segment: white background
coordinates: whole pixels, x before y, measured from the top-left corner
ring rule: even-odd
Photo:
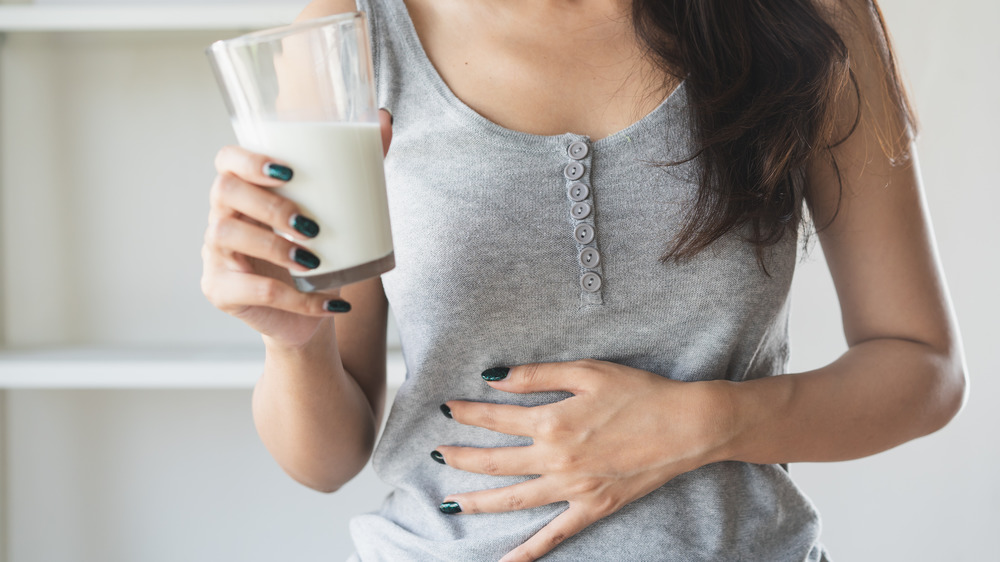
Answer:
[[[204,303],[197,286],[200,243],[215,148],[233,139],[201,49],[222,33],[11,35],[0,49],[0,136],[3,174],[4,330],[7,344],[56,343],[254,343],[250,332]],[[6,441],[7,560],[15,562],[101,561],[342,560],[351,550],[345,522],[352,514],[376,507],[385,491],[368,471],[335,495],[323,495],[299,486],[281,472],[256,438],[250,414],[250,390],[9,390],[3,430]],[[985,0],[946,3],[923,0],[886,0],[883,5],[922,124],[920,156],[939,248],[966,345],[973,390],[966,410],[945,430],[874,457],[846,463],[792,465],[792,474],[823,513],[824,541],[836,560],[997,560],[993,537],[1000,526],[1000,438],[997,324],[998,233],[995,218],[1000,196],[995,176],[1000,112],[997,108],[1000,4]],[[798,271],[793,289],[792,370],[808,370],[829,362],[844,350],[837,303],[818,247]],[[54,208],[47,221],[24,208]]]

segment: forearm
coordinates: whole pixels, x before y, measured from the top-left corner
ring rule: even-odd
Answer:
[[[727,393],[732,405],[734,434],[721,454],[724,459],[763,464],[794,462],[843,461],[871,455],[940,429],[959,411],[965,397],[965,378],[960,352],[943,353],[921,343],[895,339],[877,339],[855,345],[831,365],[809,372],[778,376],[727,385]]]
[[[253,415],[260,438],[275,459],[290,476],[305,485],[321,491],[333,492],[356,475],[368,461],[376,439],[377,422],[368,399],[355,379],[344,369],[330,319],[324,323],[309,344],[301,348],[283,348],[265,339],[266,355],[264,372],[256,384],[253,395]]]

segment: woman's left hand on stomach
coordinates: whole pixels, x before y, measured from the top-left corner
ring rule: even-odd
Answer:
[[[497,390],[515,393],[566,391],[574,395],[556,403],[530,407],[449,400],[444,406],[456,422],[534,439],[530,446],[498,448],[439,446],[436,455],[454,469],[490,475],[539,475],[533,479],[508,487],[451,495],[443,498],[442,511],[454,513],[457,505],[461,510],[455,516],[489,512],[507,512],[567,501],[569,507],[518,548],[506,555],[501,562],[533,561],[593,523],[657,489],[678,475],[726,458],[725,447],[737,430],[727,399],[730,382],[677,382],[645,371],[603,361],[583,360],[574,362],[533,364],[514,367],[500,380],[486,382]],[[502,376],[504,368],[484,371],[484,379]]]

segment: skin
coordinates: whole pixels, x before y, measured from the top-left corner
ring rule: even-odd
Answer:
[[[719,381],[685,383],[615,364],[593,360],[514,366],[505,380],[487,383],[498,390],[517,393],[562,390],[574,395],[558,403],[535,407],[448,401],[455,422],[533,438],[528,447],[492,449],[438,446],[451,468],[493,475],[540,475],[511,487],[451,495],[441,500],[459,502],[463,516],[521,509],[565,500],[570,507],[502,560],[506,562],[537,559],[584,528],[687,471],[721,460],[767,463],[849,460],[874,454],[942,428],[963,407],[967,385],[960,338],[937,257],[912,140],[894,109],[881,104],[886,83],[878,29],[865,17],[837,19],[865,99],[861,129],[835,150],[844,178],[842,197],[830,165],[818,161],[809,168],[811,187],[806,201],[818,225],[830,224],[818,234],[839,298],[848,350],[829,366],[742,383]],[[315,490],[334,491],[359,472],[370,457],[384,409],[386,300],[378,278],[342,288],[338,296],[353,303],[352,312],[336,316],[323,310],[323,302],[338,295],[298,294],[286,274],[292,244],[271,231],[297,234],[287,226],[296,207],[273,191],[282,184],[261,172],[269,158],[229,146],[219,153],[205,246],[202,288],[211,302],[262,333],[267,359],[253,397],[254,420],[264,445],[289,475]],[[537,134],[581,133],[597,139],[624,128],[654,108],[676,86],[643,61],[628,31],[627,5],[611,1],[486,2],[408,0],[408,5],[427,54],[454,93],[477,112],[505,127]],[[310,3],[301,19],[354,10],[353,2],[327,0]],[[843,95],[837,102],[838,123],[845,131],[854,116],[853,96]],[[384,146],[392,140],[388,114],[382,114]],[[911,157],[895,166],[888,155],[909,150]],[[866,16],[865,0],[843,0]]]

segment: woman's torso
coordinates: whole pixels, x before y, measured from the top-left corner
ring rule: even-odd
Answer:
[[[590,358],[622,363],[680,381],[723,379],[739,381],[782,373],[787,359],[787,296],[795,261],[796,240],[788,238],[767,252],[768,276],[762,271],[751,248],[734,235],[722,239],[691,260],[680,264],[658,261],[696,191],[697,161],[664,170],[650,163],[687,158],[692,147],[685,85],[640,118],[595,142],[583,134],[535,135],[492,122],[458,98],[429,62],[402,0],[362,0],[358,6],[370,16],[380,103],[395,114],[394,137],[386,165],[397,267],[382,280],[399,327],[408,374],[398,393],[373,460],[375,471],[395,489],[379,512],[356,517],[351,528],[361,560],[495,560],[528,538],[566,507],[564,503],[510,513],[457,516],[443,515],[436,506],[447,493],[498,487],[524,480],[465,473],[434,462],[428,454],[438,445],[509,446],[528,444],[529,440],[461,425],[442,416],[437,406],[450,398],[536,406],[562,398],[564,394],[506,395],[487,387],[478,374],[488,367]],[[819,560],[818,514],[779,466],[728,462],[710,465],[681,476],[561,544],[546,560]],[[582,83],[571,82],[549,104],[557,112],[560,99],[575,100]],[[595,134],[617,122],[611,117],[578,122]],[[579,261],[586,250],[599,256],[597,264]],[[511,113],[493,109],[494,118],[512,123]],[[530,105],[542,103],[520,91]],[[489,103],[480,102],[480,110],[489,115]]]

